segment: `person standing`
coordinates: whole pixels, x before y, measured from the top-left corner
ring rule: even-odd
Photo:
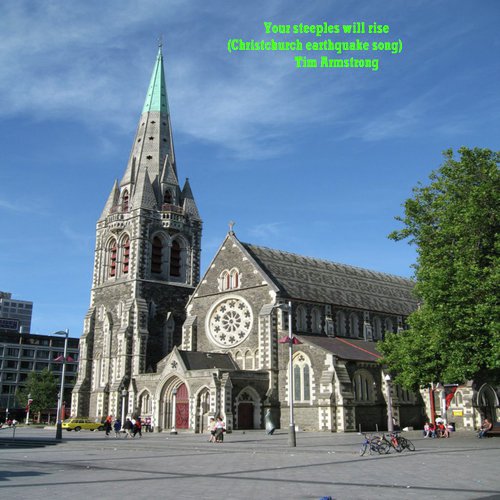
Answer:
[[[273,434],[275,430],[275,426],[272,417],[271,410],[267,408],[264,419],[265,423],[266,434],[269,435],[273,435]]]

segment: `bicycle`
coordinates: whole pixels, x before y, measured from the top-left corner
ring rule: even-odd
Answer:
[[[368,450],[370,455],[375,452],[379,454],[383,454],[387,453],[387,444],[382,440],[380,436],[376,435],[372,436],[364,432],[363,434],[365,438],[362,444],[359,453],[362,457]]]
[[[370,434],[364,433],[363,432],[364,440],[359,451],[359,456],[363,456],[368,450],[370,455],[374,452],[380,453],[378,445],[373,439]]]
[[[401,452],[405,449],[408,449],[410,451],[415,451],[415,447],[413,443],[408,439],[402,436],[401,436],[399,432],[392,432],[390,435],[392,444],[394,448],[397,452]]]

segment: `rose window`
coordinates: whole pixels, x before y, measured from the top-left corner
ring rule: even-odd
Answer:
[[[252,326],[253,319],[251,309],[249,305],[244,299],[238,298],[231,298],[224,300],[216,305],[209,316],[208,325],[208,331],[213,341],[220,346],[225,347],[232,347],[241,343],[248,337]]]

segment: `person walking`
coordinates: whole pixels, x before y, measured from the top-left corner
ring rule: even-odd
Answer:
[[[142,427],[141,418],[139,417],[137,417],[135,421],[135,423],[133,427],[133,437],[134,437],[138,434],[141,439],[142,437]]]
[[[120,437],[121,427],[122,427],[121,422],[119,418],[116,418],[114,422],[113,427],[115,434],[115,438],[116,438]]]
[[[210,432],[209,442],[215,442],[215,434],[216,430],[215,427],[216,425],[214,417],[211,417],[209,421],[208,428],[209,434]]]
[[[132,437],[133,437],[132,433],[133,427],[133,425],[130,419],[131,418],[127,418],[125,424],[124,422],[123,428],[125,431],[125,438]]]
[[[217,419],[215,426],[215,440],[214,442],[218,443],[222,443],[223,441],[223,435],[225,431],[225,424],[223,419],[222,416],[218,416]]]
[[[112,429],[112,415],[108,415],[105,420],[104,424],[104,428],[106,433],[106,437],[109,437],[110,433]]]

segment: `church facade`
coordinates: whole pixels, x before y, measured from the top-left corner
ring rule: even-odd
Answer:
[[[392,384],[379,361],[376,343],[389,331],[405,329],[405,319],[417,306],[411,280],[244,243],[238,240],[232,226],[200,281],[200,263],[202,221],[188,180],[180,188],[175,158],[162,55],[160,48],[126,170],[120,182],[115,182],[96,227],[96,245],[90,306],[84,321],[78,376],[72,399],[72,415],[101,418],[109,414],[121,417],[135,415],[151,419],[156,430],[203,432],[211,416],[223,415],[228,429],[262,429],[268,409],[277,427],[287,428],[292,401],[296,426],[301,429],[337,432],[387,428],[388,405],[398,425],[420,427],[426,419],[425,403],[420,394],[413,394]],[[293,331],[294,345],[282,340]]]

